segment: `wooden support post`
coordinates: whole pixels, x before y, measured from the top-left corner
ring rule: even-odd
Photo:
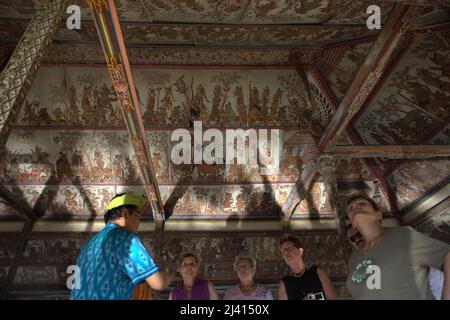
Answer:
[[[4,147],[11,130],[11,126],[20,112],[22,106],[37,72],[43,60],[45,54],[54,36],[59,29],[60,23],[66,9],[66,0],[46,0],[41,2],[35,14],[20,40],[6,66],[0,76],[0,152]]]

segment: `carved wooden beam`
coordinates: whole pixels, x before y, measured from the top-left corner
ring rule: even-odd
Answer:
[[[35,222],[36,221],[30,220],[23,224],[22,232],[18,234],[18,238],[16,239],[15,248],[14,258],[13,258],[9,268],[8,273],[4,281],[4,284],[0,291],[0,299],[7,299],[11,288],[13,286],[19,265],[27,247],[29,236]]]
[[[313,66],[307,69],[308,79],[317,85],[320,96],[321,94],[322,100],[326,105],[321,107],[329,109],[334,113],[338,108],[338,104],[337,100],[328,84],[323,77],[320,70]],[[378,181],[381,190],[387,199],[393,211],[398,212],[399,210],[396,198],[385,177],[373,159],[363,158],[370,171]],[[348,135],[353,144],[362,145],[363,141],[359,134],[351,125],[348,125],[346,129]]]
[[[305,167],[303,168],[299,177],[292,189],[282,209],[283,218],[285,223],[287,222],[289,218],[292,214],[297,206],[303,199],[310,188],[314,178],[318,172],[317,168],[316,159],[312,159],[307,162]]]
[[[424,195],[423,195],[417,199],[412,203],[401,209],[402,219],[402,223],[406,225],[416,225],[431,217],[426,213],[438,204],[447,199],[450,199],[450,175],[436,186],[435,186]]]
[[[448,0],[383,0],[387,2],[392,2],[401,3],[405,5],[424,6],[445,6],[449,7],[450,5],[450,1]]]
[[[302,150],[302,154],[310,153],[317,154],[317,156],[322,157],[332,156],[335,158],[375,158],[377,157],[393,159],[422,159],[426,158],[449,157],[450,155],[450,145],[373,145],[369,146],[365,145],[353,145],[351,146],[338,146],[334,147],[332,152],[324,152],[320,153],[318,146],[305,146]]]
[[[395,51],[402,42],[401,40],[407,31],[410,25],[422,10],[422,7],[406,7],[401,4],[396,4],[391,14],[374,44],[371,49],[365,61],[359,70],[338,108],[333,118],[327,127],[319,143],[319,149],[322,151],[329,147],[334,146],[347,125],[363,104],[378,81],[386,70]]]
[[[27,220],[34,220],[38,218],[39,217],[23,200],[18,197],[4,186],[5,185],[0,184],[0,198],[2,198],[4,202],[17,211],[18,215],[23,218]]]
[[[307,162],[295,184],[290,192],[286,201],[282,208],[282,212],[283,228],[288,230],[289,226],[289,219],[297,206],[303,199],[310,188],[314,178],[318,171],[316,160],[314,157],[308,157],[310,158],[304,156]],[[306,78],[306,75],[302,67],[297,70],[306,88],[307,94],[309,101],[312,101],[311,97],[311,91],[309,87],[309,83]],[[301,54],[296,57],[302,57]]]
[[[59,29],[60,22],[66,10],[66,0],[46,0],[41,3],[15,49],[5,68],[0,76],[0,151],[4,148],[5,144],[10,133],[11,127],[20,111],[21,107],[33,81],[38,69],[53,38]]]
[[[154,169],[148,142],[138,101],[135,87],[118,16],[114,0],[90,0],[91,8],[95,24],[105,56],[112,82],[121,107],[124,119],[138,163],[140,176],[144,186],[154,214],[154,220],[159,230],[162,229],[164,219],[163,204]]]
[[[347,239],[346,230],[346,216],[345,212],[340,203],[338,199],[337,183],[336,176],[336,158],[332,157],[324,157],[319,160],[318,165],[318,170],[323,179],[326,191],[329,196],[331,206],[332,210],[336,213],[336,227],[339,240],[342,247],[345,262],[349,261],[351,254],[352,250]]]

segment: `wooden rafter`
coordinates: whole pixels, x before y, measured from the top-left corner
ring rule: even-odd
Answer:
[[[141,113],[134,83],[124,41],[114,0],[90,0],[91,8],[95,24],[105,56],[111,78],[120,106],[122,110],[124,119],[138,163],[140,176],[146,191],[146,194],[151,204],[158,230],[162,228],[164,219],[163,204],[155,173]]]
[[[315,146],[307,146],[303,149],[302,153],[314,153],[320,156],[331,156],[337,158],[374,158],[378,157],[392,159],[421,159],[425,158],[450,157],[450,145],[369,145],[352,145],[350,146],[335,146],[332,152],[319,152],[319,148]]]
[[[395,196],[386,179],[382,173],[376,165],[374,160],[369,158],[369,159],[363,157],[363,160],[369,169],[370,171],[379,182],[382,191],[386,198],[387,198],[391,208],[396,212],[399,210]],[[335,112],[338,107],[338,102],[331,89],[323,77],[320,71],[316,67],[312,66],[308,68],[308,72],[317,84],[324,96],[332,107]],[[362,139],[356,130],[349,124],[346,129],[347,133],[353,144],[358,145],[362,145],[364,144]],[[351,158],[351,152],[346,156]],[[317,147],[317,152],[319,149]]]
[[[385,0],[383,1],[390,2],[401,3],[405,5],[418,6],[449,6],[449,4],[448,0]]]
[[[396,4],[391,14],[365,60],[354,79],[350,87],[346,93],[335,114],[325,131],[319,142],[319,149],[322,151],[335,145],[341,134],[355,114],[358,112],[385,71],[395,51],[402,42],[401,40],[407,31],[410,25],[422,10],[421,7],[406,7],[401,4]]]
[[[60,23],[66,9],[66,0],[48,0],[41,3],[39,7],[21,38],[0,77],[0,151],[4,148],[6,142],[11,130],[11,126],[20,112],[21,107],[27,95],[32,83],[54,36],[58,32]]]
[[[29,206],[24,203],[23,199],[18,198],[18,197],[4,186],[5,185],[0,184],[0,196],[6,204],[15,209],[19,216],[27,220],[34,220],[38,218],[39,217]]]
[[[450,125],[450,116],[449,118],[434,130],[419,143],[424,144],[430,143],[438,134],[439,134],[448,126]],[[390,175],[397,169],[401,166],[411,161],[413,161],[409,159],[405,159],[400,161],[395,162],[392,166],[387,169],[385,173],[385,177]]]

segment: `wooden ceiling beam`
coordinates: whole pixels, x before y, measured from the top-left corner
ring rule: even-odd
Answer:
[[[319,156],[332,156],[336,158],[376,158],[378,157],[392,159],[418,159],[444,157],[450,157],[450,145],[369,145],[352,145],[350,146],[338,146],[334,147],[332,152],[319,152],[319,148],[316,146],[307,146],[302,150],[302,154],[309,153],[317,154]]]
[[[369,158],[363,158],[363,160],[374,177],[378,180],[380,188],[383,193],[388,201],[390,206],[393,211],[398,212],[399,210],[396,198],[385,177],[380,170],[373,159]],[[339,104],[338,104],[337,100],[327,82],[326,82],[319,69],[314,66],[312,66],[307,69],[307,71],[310,76],[318,86],[320,91],[325,98],[331,106],[334,112],[337,110]],[[360,146],[364,144],[362,139],[358,132],[350,124],[346,127],[346,131],[350,139],[354,145],[360,145]],[[346,155],[347,158],[351,157],[351,153]]]
[[[30,208],[23,199],[21,199],[4,186],[5,185],[0,184],[0,198],[2,198],[4,202],[12,208],[15,209],[18,215],[26,220],[35,220],[39,218],[39,215]]]
[[[136,90],[133,79],[119,20],[114,0],[100,1],[90,0],[91,10],[94,20],[96,28],[105,56],[106,61],[111,78],[123,115],[124,119],[138,163],[140,176],[150,204],[157,230],[162,230],[164,221],[164,208],[159,188],[154,169],[149,146],[138,101]]]
[[[0,76],[0,151],[4,148],[11,130],[11,126],[19,113],[33,81],[53,38],[59,30],[59,26],[66,9],[66,0],[49,0],[41,4],[26,28],[13,53]]]
[[[319,147],[320,151],[335,146],[337,141],[344,130],[353,117],[361,108],[375,86],[386,70],[393,55],[400,44],[403,37],[412,23],[422,10],[422,7],[406,7],[401,4],[396,4],[391,14],[377,38],[363,64],[360,68],[351,85],[340,104],[333,118],[327,127],[319,142]]]
[[[400,3],[404,5],[419,6],[449,6],[449,4],[448,0],[385,0],[383,1],[390,2]]]

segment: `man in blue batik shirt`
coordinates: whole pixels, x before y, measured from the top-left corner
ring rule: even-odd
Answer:
[[[140,221],[140,215],[145,203],[145,198],[131,194],[120,194],[113,198],[109,204],[105,216],[106,227],[91,239],[84,247],[77,259],[77,265],[79,269],[79,285],[72,289],[71,300],[116,300],[131,299],[135,286],[145,281],[155,290],[163,290],[169,285],[173,275],[168,272],[160,271],[147,251],[137,234]]]

